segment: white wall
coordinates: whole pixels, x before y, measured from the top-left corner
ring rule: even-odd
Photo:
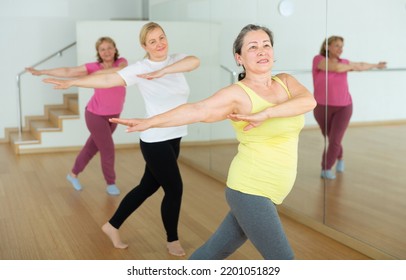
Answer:
[[[185,0],[162,1],[150,0],[153,7],[150,13],[152,19],[156,18],[168,20],[178,19],[185,20],[214,21],[221,24],[221,63],[238,72],[231,51],[232,43],[241,28],[250,22],[267,26],[274,32],[276,61],[274,72],[289,70],[310,71],[313,57],[317,54],[326,35],[340,35],[345,37],[345,43],[343,57],[355,61],[362,61],[375,63],[382,60],[387,61],[389,68],[406,68],[406,38],[404,29],[406,25],[406,5],[405,0],[296,0],[291,0],[295,6],[294,13],[288,17],[281,16],[278,12],[279,0],[224,0],[220,1],[212,0],[189,1]],[[406,120],[406,111],[402,108],[406,100],[406,87],[403,81],[406,71],[376,71],[374,72],[349,73],[350,90],[354,100],[354,110],[352,122],[364,122],[400,120]],[[313,92],[311,73],[295,75],[309,90]],[[306,114],[306,125],[315,125],[312,114]]]
[[[370,62],[387,61],[389,69],[406,68],[406,0],[359,0],[355,1],[347,0],[329,0],[328,27],[329,34],[340,35],[344,37],[344,51],[342,56],[354,61],[363,61]],[[403,107],[406,102],[406,85],[403,81],[406,77],[406,71],[357,72],[349,73],[349,83],[354,105],[353,121],[377,121],[406,120],[406,111]]]
[[[195,55],[201,59],[201,66],[196,70],[185,74],[191,89],[190,101],[204,99],[210,92],[210,87],[218,88],[221,86],[219,81],[220,71],[219,63],[218,40],[219,34],[215,24],[190,22],[186,23],[189,28],[184,28],[186,22],[165,22],[157,21],[164,29],[168,38],[170,53],[182,53]],[[107,35],[114,38],[121,56],[125,57],[130,64],[144,58],[145,52],[139,45],[138,35],[141,28],[146,22],[142,21],[79,21],[77,25],[77,51],[78,65],[94,60],[94,43],[101,35]],[[78,120],[65,120],[63,132],[59,133],[43,133],[41,144],[30,145],[29,149],[38,149],[48,147],[81,146],[89,135],[83,117]],[[125,105],[121,117],[126,118],[145,116],[144,102],[136,86],[129,86],[127,90]],[[188,126],[189,133],[184,141],[210,141],[210,129],[208,125],[197,124]],[[119,126],[113,136],[116,144],[131,144],[140,142],[138,133],[125,133],[125,126]],[[93,89],[79,88],[79,112],[84,112],[86,106],[93,93]],[[185,39],[191,38],[195,33],[201,35],[189,41],[185,45]]]
[[[0,139],[4,138],[4,128],[18,126],[18,114],[16,76],[26,67],[34,64],[71,43],[76,41],[76,20],[108,20],[114,18],[141,18],[141,0],[19,0],[0,0],[0,52],[2,56],[2,61],[0,65],[1,89],[0,94],[2,102],[0,104]],[[49,87],[40,86],[40,78],[33,79],[23,74],[22,79],[24,110],[29,114],[43,114],[43,105],[45,101],[51,103],[60,103],[62,94],[49,91]],[[57,65],[61,66],[65,65],[72,66],[76,64],[76,53],[72,51],[62,59],[54,61],[44,67]],[[32,100],[30,95],[36,95]],[[31,91],[32,86],[36,91]]]
[[[274,72],[302,70],[310,71],[312,58],[317,53],[326,34],[326,20],[328,25],[327,34],[344,35],[345,43],[343,57],[356,61],[377,62],[381,60],[387,61],[390,68],[406,68],[406,37],[403,30],[406,25],[406,13],[405,0],[305,0],[291,0],[295,6],[294,14],[285,18],[277,12],[279,0],[149,0],[151,8],[149,14],[151,20],[162,21],[218,22],[218,30],[220,35],[218,47],[220,58],[220,63],[238,72],[231,50],[233,40],[243,26],[249,23],[255,23],[269,26],[274,33],[276,60]],[[0,73],[3,87],[1,93],[2,101],[0,105],[0,140],[4,135],[4,127],[17,127],[17,115],[15,75],[25,67],[76,40],[75,22],[83,20],[102,20],[110,18],[141,18],[141,1],[123,0],[43,0],[39,1],[23,0],[1,0],[0,7],[1,52],[6,55],[4,63],[0,67]],[[405,71],[373,71],[349,74],[350,88],[354,101],[353,122],[406,119],[406,112],[403,108],[406,98],[404,79]],[[204,138],[219,139],[233,136],[230,126],[225,122],[213,125],[202,124],[190,126],[191,139],[200,134]],[[50,91],[49,86],[45,86],[44,93],[34,93],[36,98],[30,99],[25,98],[27,110],[36,114],[42,114],[44,99],[60,98],[61,94]],[[189,29],[191,35],[183,41],[186,48],[191,40],[206,40],[210,44],[210,36],[204,38],[186,23],[182,28]],[[294,74],[309,90],[313,90],[311,74]],[[119,48],[124,50],[122,54],[129,55],[135,50],[130,48],[125,54],[124,49],[138,46],[137,36],[135,32],[133,45],[129,46],[120,42]],[[220,86],[210,79],[209,85],[204,85],[206,95],[213,93]],[[229,81],[228,73],[221,69],[221,86],[225,86]],[[306,117],[306,125],[316,124],[310,112]],[[127,136],[117,133],[118,142],[128,142]],[[87,133],[82,123],[80,128],[76,126],[80,133]],[[211,60],[211,56],[202,56],[202,61]],[[200,96],[192,92],[191,101]],[[94,55],[94,50],[89,49],[89,55]]]

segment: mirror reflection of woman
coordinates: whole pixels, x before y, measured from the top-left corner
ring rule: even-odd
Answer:
[[[342,144],[343,138],[349,124],[353,109],[352,100],[348,85],[347,72],[352,71],[363,71],[373,69],[382,69],[386,68],[386,62],[373,63],[359,62],[354,62],[340,57],[343,51],[344,41],[343,37],[337,36],[332,36],[325,40],[322,45],[319,54],[314,57],[312,69],[314,89],[314,96],[317,102],[317,106],[314,110],[314,116],[319,126],[324,137],[327,137],[328,143],[328,147],[324,150],[321,162],[321,177],[327,179],[336,179],[336,174],[332,169],[335,164],[336,172],[344,172],[344,154]],[[326,69],[328,77],[326,81]],[[327,95],[326,92],[326,83],[327,81]]]

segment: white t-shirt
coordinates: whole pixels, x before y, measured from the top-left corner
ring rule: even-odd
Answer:
[[[185,54],[168,55],[167,60],[158,62],[152,61],[146,58],[128,66],[117,72],[124,80],[127,86],[137,84],[145,103],[146,113],[146,117],[150,117],[167,111],[187,102],[190,91],[188,84],[183,73],[168,74],[160,78],[149,80],[137,77],[138,74],[143,74],[156,71],[166,66],[174,63],[186,57]],[[161,128],[155,128],[149,129],[140,133],[141,140],[145,142],[159,142],[181,137],[187,135],[187,125],[182,126]]]

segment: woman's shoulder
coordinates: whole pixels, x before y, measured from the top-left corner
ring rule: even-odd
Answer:
[[[130,62],[128,66],[137,67],[143,67],[148,64],[148,59],[146,58],[142,58],[144,59],[137,60],[131,63]]]
[[[118,57],[116,61],[117,62],[123,62],[123,61],[127,62],[127,59],[124,57]]]
[[[96,66],[100,66],[101,64],[101,63],[97,61],[92,61],[94,62],[87,62],[83,65],[87,67],[88,66],[95,67]]]
[[[245,98],[247,94],[249,95],[255,92],[246,84],[242,80],[227,86],[221,89],[220,92],[221,92],[225,95],[229,95],[232,99],[238,100],[242,98]]]
[[[322,54],[318,54],[313,57],[313,62],[317,61],[321,61],[321,60],[325,59],[325,56],[321,55]]]
[[[277,80],[282,82],[286,84],[287,79],[290,77],[291,77],[291,75],[287,73],[279,73],[273,76],[272,77],[273,80]]]
[[[290,75],[290,74],[284,72],[280,72],[282,73],[279,73],[275,75],[271,76],[274,78],[275,77],[282,79],[280,78],[284,78]]]
[[[124,62],[124,65],[128,65],[128,63],[127,59],[123,57],[119,57],[114,63],[115,66],[119,66],[123,64]]]
[[[84,66],[89,74],[102,69],[101,63],[97,61],[93,62],[89,62],[84,64]]]
[[[238,82],[228,85],[224,87],[219,90],[218,89],[218,93],[223,94],[227,94],[234,95],[237,93],[239,93],[244,92],[244,88],[248,88],[247,87],[242,81],[238,81]]]

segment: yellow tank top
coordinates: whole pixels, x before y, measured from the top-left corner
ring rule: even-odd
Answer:
[[[272,200],[275,204],[281,204],[284,199],[290,192],[296,179],[297,169],[298,143],[299,134],[304,125],[304,114],[293,117],[277,118],[269,119],[257,127],[247,131],[242,130],[248,123],[243,121],[232,122],[239,143],[238,152],[231,163],[227,180],[227,187],[244,193],[267,197]],[[251,100],[252,104],[252,113],[258,112],[275,105],[267,101],[258,95],[251,89],[240,82],[236,83],[245,91]],[[277,76],[271,78],[285,88],[287,94],[291,99],[291,95],[286,86]]]

